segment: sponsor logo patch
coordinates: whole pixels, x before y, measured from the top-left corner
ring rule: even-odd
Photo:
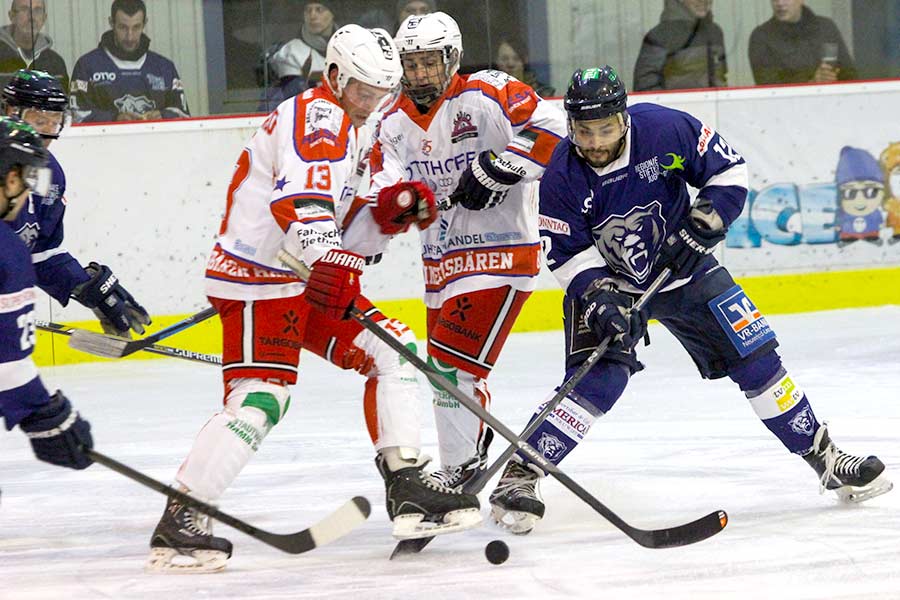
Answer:
[[[569,236],[570,234],[570,226],[567,222],[542,215],[538,215],[538,229],[550,231],[552,233]]]
[[[715,317],[742,358],[746,356],[767,342],[775,339],[775,334],[764,317],[753,303],[746,295],[739,285],[735,285],[707,303]]]
[[[708,145],[711,138],[715,135],[715,131],[707,125],[701,123],[701,127],[700,134],[698,138],[697,151],[700,156],[704,156],[708,149]]]
[[[463,111],[459,111],[454,119],[453,126],[451,133],[451,143],[456,143],[469,138],[478,137],[477,127],[472,122],[472,118],[470,114]]]

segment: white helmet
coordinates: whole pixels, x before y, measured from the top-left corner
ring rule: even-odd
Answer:
[[[458,71],[463,51],[461,34],[457,23],[452,17],[443,12],[434,12],[423,15],[411,15],[404,20],[400,27],[394,40],[401,56],[408,53],[431,51],[441,51],[446,75],[444,85],[430,101],[432,102],[444,92],[452,76]],[[414,101],[418,101],[416,90],[411,89],[408,82],[404,76],[403,83],[407,94],[411,96]]]
[[[331,88],[329,73],[332,65],[336,65],[338,70],[337,79],[337,88],[332,90],[339,99],[344,89],[351,78],[376,87],[392,90],[399,86],[403,71],[397,50],[387,31],[383,29],[366,29],[356,24],[348,24],[335,31],[327,45],[325,60],[326,68],[326,83]]]

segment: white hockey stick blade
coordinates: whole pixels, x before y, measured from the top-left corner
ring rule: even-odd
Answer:
[[[128,343],[132,340],[111,335],[81,330],[74,330],[69,339],[69,347],[94,355],[109,358],[120,358],[124,356],[126,352]]]

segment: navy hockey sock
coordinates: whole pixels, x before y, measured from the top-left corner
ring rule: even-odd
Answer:
[[[567,397],[563,399],[557,407],[528,439],[528,443],[550,461],[557,464],[574,449],[587,433],[594,421],[607,412],[621,395],[629,379],[629,372],[623,365],[612,362],[601,362],[592,369]],[[536,410],[531,419],[532,422],[547,403],[542,403]],[[566,372],[568,379],[578,366]]]
[[[730,376],[744,391],[754,410],[767,428],[780,440],[789,451],[801,455],[807,453],[812,447],[814,435],[819,425],[811,406],[803,390],[791,378],[781,364],[780,357],[773,351],[746,365],[734,370]]]

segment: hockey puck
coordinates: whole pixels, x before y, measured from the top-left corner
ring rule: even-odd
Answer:
[[[485,556],[490,563],[497,565],[504,563],[509,557],[510,552],[506,543],[500,540],[493,540],[486,545],[485,550]]]

